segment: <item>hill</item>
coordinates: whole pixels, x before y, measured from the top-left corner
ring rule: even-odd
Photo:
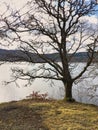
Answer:
[[[19,61],[23,62],[28,61],[26,62],[39,63],[45,63],[45,61],[39,57],[39,56],[34,53],[29,52],[29,53],[26,51],[16,50],[12,50],[0,49],[0,61],[16,62],[21,62]],[[86,62],[88,58],[88,53],[86,52],[78,52],[80,53],[76,53],[73,57],[72,59],[71,57],[71,62]],[[52,53],[50,54],[46,54],[44,55],[42,54],[44,57],[49,58],[57,62],[60,62],[61,61],[60,57],[58,53]],[[95,53],[94,58],[94,62],[98,62],[98,53]],[[68,56],[70,59],[71,54],[69,54]]]
[[[61,101],[43,101],[25,100],[21,100],[23,101],[12,102],[0,104],[0,130],[98,130],[98,107],[93,105],[89,105],[77,103],[68,103]]]

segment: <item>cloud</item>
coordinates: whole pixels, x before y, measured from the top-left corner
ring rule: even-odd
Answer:
[[[91,15],[93,16],[85,16],[81,19],[86,20],[90,23],[93,24],[98,24],[98,17],[95,15]]]

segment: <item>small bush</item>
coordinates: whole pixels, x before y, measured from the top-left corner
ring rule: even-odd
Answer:
[[[28,96],[25,97],[28,99],[41,100],[46,100],[48,96],[48,93],[40,94],[39,91],[34,92],[36,91],[34,91]]]

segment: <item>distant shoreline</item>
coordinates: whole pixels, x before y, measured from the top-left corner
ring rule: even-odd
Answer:
[[[5,62],[25,62],[40,63],[47,63],[37,55],[34,53],[24,51],[18,50],[14,50],[0,49],[0,61]],[[76,53],[71,59],[71,62],[87,62],[88,58],[88,53],[86,52],[78,52],[80,53]],[[46,55],[41,54],[46,58],[48,58],[54,60],[56,62],[60,62],[60,60],[61,62],[60,57],[58,53],[52,53],[50,54],[44,54]],[[98,53],[96,52],[95,51],[93,62],[94,63],[98,62]],[[69,54],[69,59],[71,55],[72,54]]]

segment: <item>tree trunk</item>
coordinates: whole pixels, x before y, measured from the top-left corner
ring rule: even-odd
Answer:
[[[72,86],[73,82],[69,81],[71,82],[68,82],[64,83],[65,91],[65,95],[64,100],[66,101],[70,101],[68,102],[74,101],[72,97]]]

